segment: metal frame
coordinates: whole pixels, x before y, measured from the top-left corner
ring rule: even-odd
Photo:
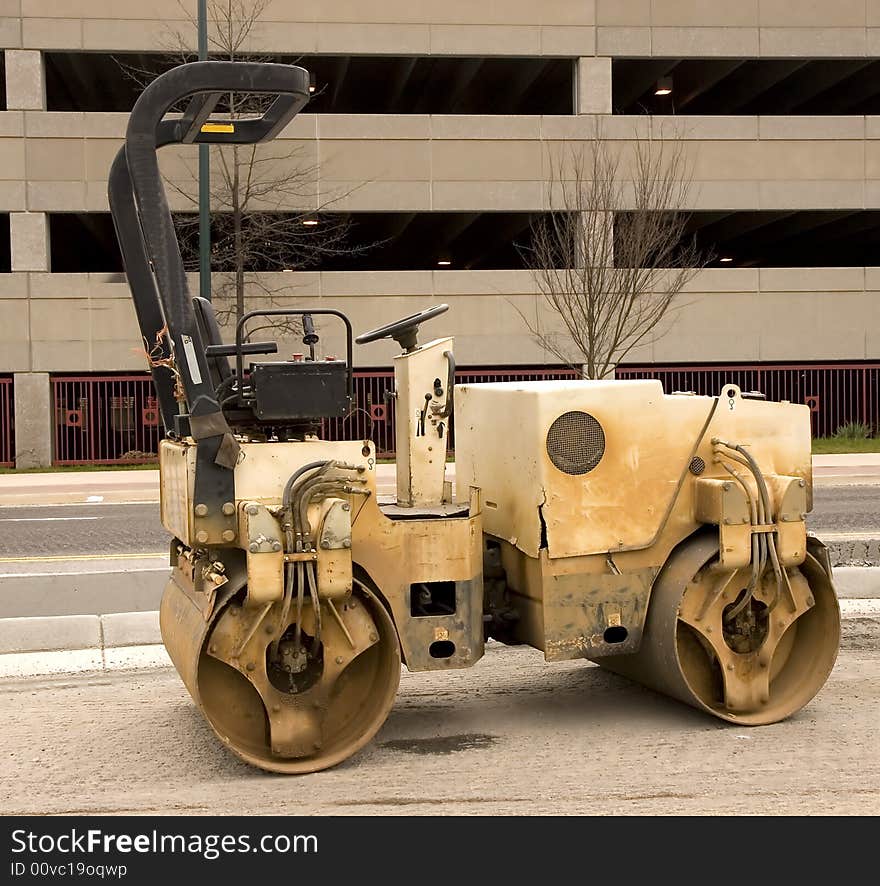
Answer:
[[[699,394],[717,394],[724,382],[737,383],[745,390],[752,388],[762,391],[770,400],[787,399],[810,406],[812,413],[812,429],[814,436],[830,437],[840,426],[849,422],[861,422],[874,428],[875,432],[880,428],[880,363],[827,363],[787,364],[783,363],[704,365],[646,365],[617,367],[616,378],[656,378],[661,380],[667,393],[677,390],[692,390]]]
[[[116,375],[59,375],[51,377],[51,398],[53,422],[53,465],[148,463],[156,461],[159,441],[162,435],[160,411],[156,392],[149,376],[140,374]],[[125,454],[132,451],[144,454],[125,458]]]
[[[243,338],[245,327],[248,321],[256,317],[285,316],[334,316],[341,320],[345,327],[346,333],[347,391],[350,402],[354,396],[353,373],[353,331],[349,319],[342,313],[333,309],[266,309],[247,313],[241,317],[236,326],[235,345],[236,369],[236,377],[241,380],[244,376],[243,356],[245,343]],[[244,384],[239,384],[237,403],[242,406],[246,404],[246,400],[244,396]]]

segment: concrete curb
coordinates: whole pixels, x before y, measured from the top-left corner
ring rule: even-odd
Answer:
[[[163,645],[150,645],[107,649],[93,649],[0,654],[0,680],[78,673],[124,671],[170,667],[172,663]]]
[[[158,611],[82,616],[60,616],[0,619],[0,677],[22,677],[54,674],[164,667],[171,664],[161,640]]]
[[[161,644],[158,610],[146,612],[134,612],[93,615],[53,616],[0,619],[0,654],[94,649],[100,650]]]
[[[170,667],[171,662],[161,642],[158,612],[120,613],[99,616],[63,616],[17,619],[0,619],[0,678],[19,678],[45,676],[56,674],[150,669]],[[847,642],[847,622],[869,619],[880,636],[880,598],[870,599],[841,599],[840,604],[844,621],[843,644]],[[46,649],[47,637],[58,637],[58,643],[73,644]]]
[[[852,566],[863,566],[880,565],[880,539],[877,534],[865,533],[862,538],[853,538],[844,540],[830,539],[822,539],[827,545],[832,566],[836,570]]]
[[[880,597],[880,567],[874,566],[848,566],[833,568],[834,581],[838,596],[842,599],[868,599]]]
[[[0,619],[48,616],[100,615],[122,611],[144,612],[157,609],[171,570],[167,565],[137,569],[111,569],[104,571],[85,571],[77,573],[28,573],[3,575],[0,584]]]

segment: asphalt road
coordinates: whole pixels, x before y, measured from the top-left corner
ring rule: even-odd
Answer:
[[[808,527],[816,532],[859,533],[867,531],[880,532],[880,486],[874,485],[862,486],[828,486],[814,487],[814,509],[808,518]]]
[[[72,555],[163,553],[167,552],[167,536],[159,521],[158,503],[145,504],[111,504],[0,508],[0,558],[33,558]],[[810,528],[817,532],[880,534],[880,487],[876,486],[838,486],[818,487],[814,490],[815,508],[808,521]]]
[[[371,746],[333,770],[302,777],[273,776],[244,765],[218,743],[172,669],[6,682],[0,685],[0,806],[6,814],[83,813],[181,813],[410,815],[415,814],[874,814],[880,801],[880,753],[875,737],[880,715],[880,658],[874,621],[852,632],[827,685],[806,709],[781,724],[753,729],[729,726],[583,662],[549,665],[533,649],[492,647],[478,665],[467,671],[403,676],[396,707]]]
[[[168,536],[159,519],[159,505],[155,503],[143,504],[102,504],[0,508],[0,558],[34,558],[52,556],[71,555],[168,552]]]

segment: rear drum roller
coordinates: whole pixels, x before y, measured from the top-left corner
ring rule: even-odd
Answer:
[[[310,599],[306,597],[297,641],[294,606],[282,632],[278,632],[282,603],[253,608],[244,606],[239,593],[217,610],[207,630],[198,630],[193,620],[193,606],[171,582],[163,599],[163,635],[172,658],[197,703],[220,739],[245,761],[269,771],[295,774],[323,770],[344,761],[372,739],[389,714],[399,685],[401,658],[396,629],[384,606],[366,586],[356,580],[354,593],[347,600],[321,603],[319,628]],[[189,632],[176,613],[181,611],[194,630]],[[180,643],[180,633],[189,633],[190,642]]]
[[[765,570],[747,604],[743,604],[750,575],[750,567],[732,572],[718,570],[717,536],[707,534],[690,538],[673,553],[654,584],[640,650],[632,655],[596,659],[599,665],[730,722],[748,725],[763,725],[783,720],[807,704],[823,686],[834,665],[840,641],[840,608],[829,575],[810,552],[801,567],[784,569],[780,592],[772,569]]]

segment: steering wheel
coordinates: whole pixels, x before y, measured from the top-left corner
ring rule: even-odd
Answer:
[[[417,335],[420,324],[444,313],[450,308],[447,304],[439,304],[394,322],[369,331],[358,336],[355,340],[357,344],[365,344],[387,338],[395,340],[406,353],[412,350],[417,346]]]

